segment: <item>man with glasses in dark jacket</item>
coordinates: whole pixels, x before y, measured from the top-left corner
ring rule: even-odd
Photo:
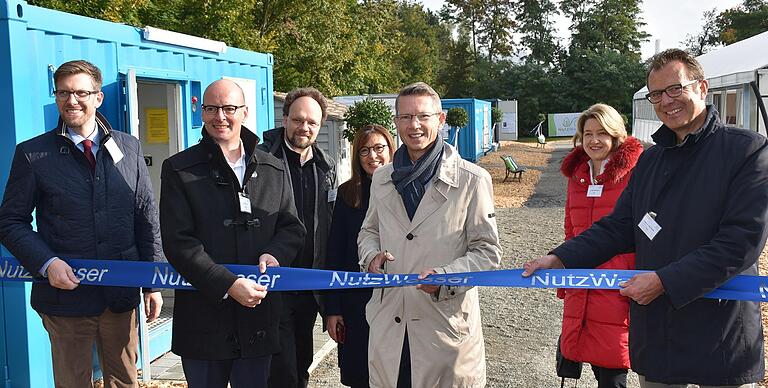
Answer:
[[[79,388],[92,386],[92,351],[96,342],[105,387],[138,387],[136,364],[138,356],[138,335],[135,309],[139,302],[139,289],[132,288],[79,285],[80,280],[65,259],[72,258],[157,261],[163,260],[159,224],[149,176],[139,141],[132,136],[112,129],[108,121],[97,112],[103,101],[101,72],[95,65],[82,60],[65,62],[54,72],[55,100],[60,115],[57,128],[17,145],[0,213],[0,241],[31,274],[48,280],[32,285],[31,305],[40,315],[50,338],[55,386]],[[159,316],[162,300],[159,292],[144,293],[147,322]],[[32,211],[35,211],[36,231],[32,226]]]
[[[283,107],[283,127],[264,132],[264,143],[259,147],[280,159],[288,170],[298,213],[307,231],[303,245],[291,267],[324,269],[326,249],[336,191],[335,161],[314,143],[327,116],[327,105],[325,97],[315,88],[300,88],[287,93]],[[274,357],[271,370],[270,386],[274,388],[307,387],[309,375],[308,370],[313,360],[313,328],[320,308],[312,291],[299,292],[282,292],[283,312],[280,326],[282,351]]]
[[[232,80],[217,80],[207,87],[203,96],[202,115],[204,126],[201,142],[171,157],[163,163],[160,208],[161,225],[165,251],[170,262],[196,290],[176,290],[175,297],[172,351],[180,356],[189,388],[266,387],[272,355],[279,351],[278,325],[280,317],[280,299],[278,294],[268,293],[265,285],[237,275],[222,264],[258,265],[263,274],[267,266],[290,265],[304,239],[304,229],[297,216],[292,193],[283,164],[271,155],[258,149],[259,137],[242,125],[249,114],[242,89]]]
[[[707,293],[739,274],[756,275],[758,258],[766,242],[768,213],[768,139],[755,132],[727,126],[722,123],[715,107],[705,105],[709,84],[698,61],[682,50],[671,49],[651,58],[647,81],[649,92],[647,96],[663,125],[652,137],[656,143],[640,157],[629,184],[618,201],[613,213],[601,219],[585,232],[554,249],[551,254],[525,264],[526,276],[541,268],[593,268],[618,253],[636,251],[636,269],[650,271],[633,277],[622,286],[621,294],[630,298],[630,356],[632,369],[639,374],[642,388],[676,388],[696,384],[702,387],[753,387],[764,378],[763,337],[759,304],[755,302],[704,298]]]

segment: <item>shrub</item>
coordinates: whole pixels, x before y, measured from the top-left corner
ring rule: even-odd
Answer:
[[[344,116],[344,119],[347,125],[343,133],[344,138],[352,142],[357,131],[369,124],[378,124],[388,129],[391,134],[395,136],[391,110],[384,101],[370,98],[365,99],[357,102],[350,106]]]
[[[469,123],[469,118],[468,114],[466,110],[460,107],[455,107],[448,110],[446,116],[446,122],[450,127],[457,128],[465,127]]]
[[[503,118],[503,114],[501,110],[493,106],[491,110],[492,124],[500,123],[501,122]]]

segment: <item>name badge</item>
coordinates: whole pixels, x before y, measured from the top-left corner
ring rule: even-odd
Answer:
[[[638,225],[643,232],[649,239],[649,240],[653,240],[654,238],[662,228],[655,220],[655,214],[649,212],[643,217]]]
[[[588,186],[587,197],[602,197],[603,185],[597,185],[593,184]]]
[[[251,212],[251,203],[249,198],[243,193],[238,194],[240,210],[241,212],[250,214]]]
[[[328,191],[328,202],[333,202],[336,200],[337,194],[337,188],[336,190],[335,188]]]
[[[124,156],[123,154],[112,138],[110,137],[103,145],[111,156],[116,165]]]

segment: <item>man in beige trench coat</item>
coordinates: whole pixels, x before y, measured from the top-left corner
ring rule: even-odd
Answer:
[[[436,273],[453,273],[496,269],[500,264],[501,253],[495,219],[491,178],[487,171],[461,159],[456,149],[443,141],[438,134],[445,121],[439,96],[429,85],[420,82],[404,87],[397,98],[395,122],[403,144],[396,152],[392,164],[377,169],[373,177],[370,204],[358,241],[361,270],[376,273],[419,273],[421,278]],[[367,306],[366,315],[370,326],[369,357],[370,386],[387,388],[414,387],[484,387],[486,382],[485,355],[477,288],[470,287],[421,285],[416,287],[381,288],[375,290]]]

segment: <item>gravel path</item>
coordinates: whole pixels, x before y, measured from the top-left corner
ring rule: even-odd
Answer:
[[[560,379],[555,375],[554,356],[561,323],[562,301],[556,298],[554,290],[505,288],[482,288],[480,292],[484,335],[486,348],[488,387],[560,387]],[[555,148],[549,162],[544,168],[532,167],[542,171],[541,178],[532,197],[520,208],[497,208],[497,220],[503,251],[502,268],[520,268],[523,262],[546,253],[562,241],[565,197],[565,179],[559,174],[559,165],[569,148]],[[340,387],[335,349],[325,359],[312,374],[309,387]],[[586,366],[577,387],[585,388],[596,387],[590,367]],[[629,387],[638,388],[637,376],[631,373]],[[565,387],[574,387],[574,380],[568,380]]]

